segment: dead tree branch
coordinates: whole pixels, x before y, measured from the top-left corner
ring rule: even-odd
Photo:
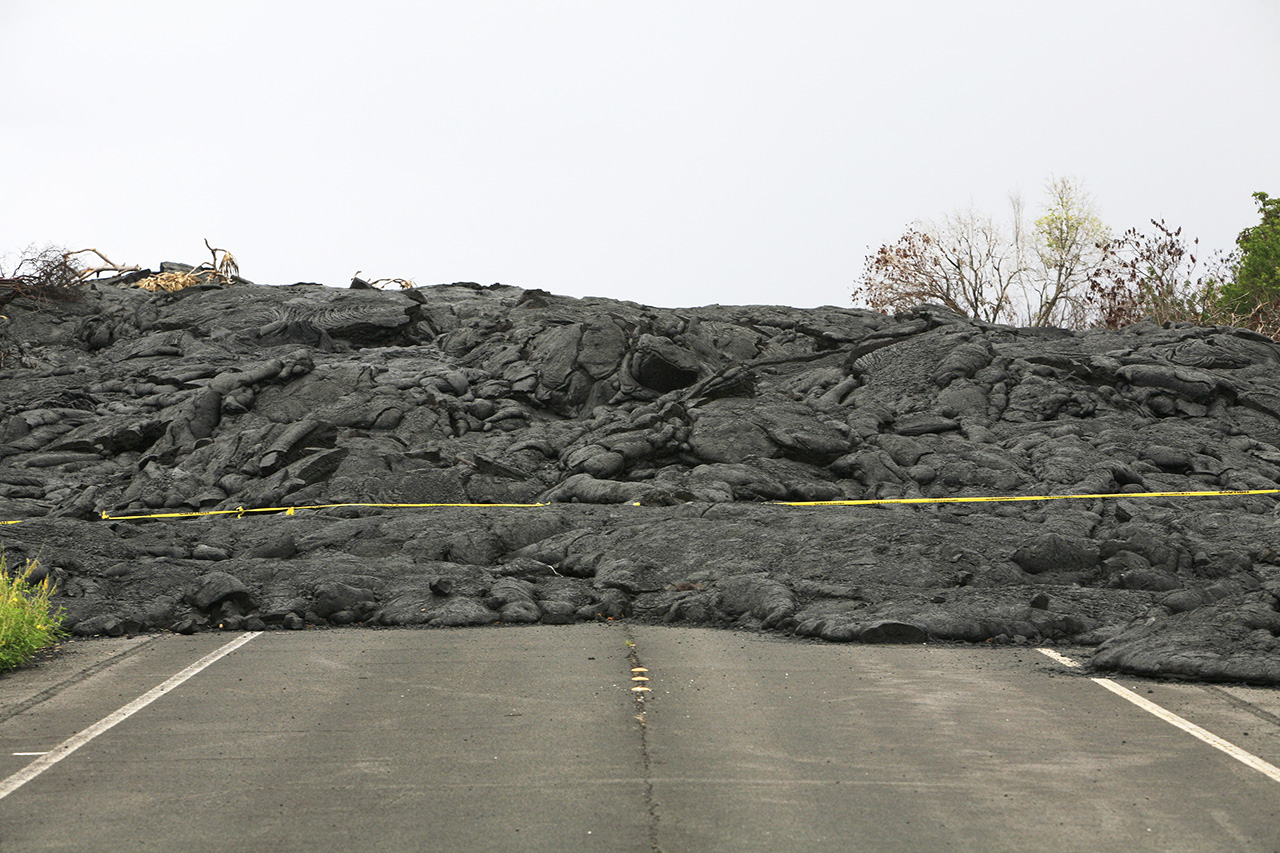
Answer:
[[[63,259],[70,264],[70,259],[77,255],[93,253],[102,261],[102,265],[82,268],[76,272],[77,279],[83,280],[107,273],[119,274],[141,270],[140,266],[134,265],[126,266],[118,264],[107,257],[99,250],[95,248],[80,249],[63,253]]]

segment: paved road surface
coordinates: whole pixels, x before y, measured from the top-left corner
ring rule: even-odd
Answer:
[[[0,851],[290,850],[928,851],[1280,851],[1280,784],[1029,648],[815,645],[762,636],[706,630],[594,624],[481,630],[314,631],[258,635],[0,798]],[[61,659],[0,679],[0,786],[44,758],[23,753],[48,752],[235,638],[230,634],[71,643]],[[1280,766],[1280,691],[1123,681],[1138,694]],[[635,666],[646,667],[650,682],[632,682]]]

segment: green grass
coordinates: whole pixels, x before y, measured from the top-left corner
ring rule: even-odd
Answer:
[[[28,579],[38,564],[35,560],[28,560],[20,570],[10,570],[4,554],[0,552],[0,672],[24,665],[39,651],[63,636],[61,609],[54,609],[49,599],[54,591],[51,579],[47,577],[33,584]]]

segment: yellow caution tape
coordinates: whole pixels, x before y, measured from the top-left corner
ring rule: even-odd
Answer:
[[[1017,496],[983,496],[928,498],[900,498],[791,502],[781,501],[772,503],[787,506],[856,506],[898,504],[933,504],[979,502],[1011,502],[1114,498],[1236,496],[1280,493],[1280,489],[1262,489],[1256,490],[1206,491],[1152,492]]]
[[[893,505],[898,504],[938,504],[1016,502],[1118,498],[1188,497],[1211,497],[1280,494],[1280,489],[1255,489],[1251,490],[1195,491],[1043,495],[1020,495],[900,498],[813,501],[779,501],[767,502],[761,505],[800,507]],[[441,508],[540,508],[551,505],[546,503],[337,503],[298,506],[252,508],[238,507],[234,509],[127,515],[112,515],[105,511],[101,512],[101,520],[137,520],[232,515],[241,518],[246,514],[267,513],[283,513],[288,516],[294,516],[298,510],[315,510],[352,507],[367,508],[405,508],[418,509]],[[0,525],[18,524],[31,519],[1,520]]]
[[[103,520],[134,520],[164,518],[185,518],[202,516],[233,515],[239,517],[251,513],[269,513],[282,512],[290,516],[295,515],[297,510],[355,507],[370,508],[534,508],[548,506],[543,503],[339,503],[333,504],[280,507],[250,508],[239,507],[231,510],[198,511],[135,515],[111,515],[104,511],[100,514]]]

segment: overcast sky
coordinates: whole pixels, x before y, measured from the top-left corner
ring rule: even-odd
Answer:
[[[244,276],[260,283],[315,281],[344,287],[352,275],[411,278],[420,284],[475,280],[678,307],[713,303],[846,304],[868,250],[896,239],[909,222],[970,206],[1004,214],[1010,190],[1035,206],[1050,175],[1081,178],[1116,232],[1161,217],[1214,247],[1230,248],[1239,229],[1257,221],[1253,191],[1280,192],[1280,3],[1275,0],[1143,0],[868,2],[861,0],[629,0],[412,0],[279,0],[0,0],[0,253],[35,245],[95,246],[123,264],[207,260],[203,238],[236,254]]]

